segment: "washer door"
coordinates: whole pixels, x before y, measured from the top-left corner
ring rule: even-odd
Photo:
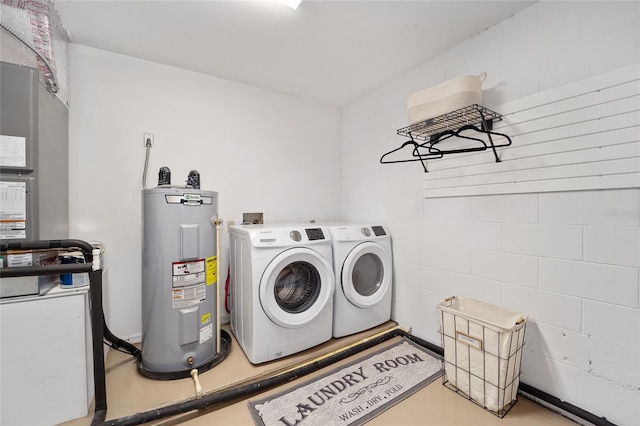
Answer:
[[[277,255],[268,265],[263,273],[259,286],[260,303],[266,315],[274,322],[282,327],[293,328],[303,327],[315,319],[332,298],[334,289],[334,276],[331,264],[315,251],[307,248],[298,247],[287,250]]]
[[[369,308],[379,303],[389,289],[391,282],[391,262],[388,254],[379,244],[372,242],[365,242],[355,247],[346,258],[343,264],[341,278],[341,284],[345,297],[354,305],[361,308]]]

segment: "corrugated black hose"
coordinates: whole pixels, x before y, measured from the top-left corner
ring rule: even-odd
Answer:
[[[137,347],[130,343],[114,335],[107,326],[106,321],[103,313],[102,318],[103,316],[104,337],[103,342],[109,346],[113,349],[127,354],[137,358],[141,355],[141,351]]]

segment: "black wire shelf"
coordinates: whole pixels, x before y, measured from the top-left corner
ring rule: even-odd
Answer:
[[[380,163],[384,164],[420,161],[425,172],[427,173],[426,160],[441,158],[448,154],[483,151],[489,149],[493,151],[496,162],[500,162],[496,148],[511,145],[512,141],[508,135],[492,131],[493,123],[502,119],[502,115],[478,104],[473,104],[448,113],[421,121],[397,130],[398,135],[410,138],[400,146],[384,154],[380,159]],[[450,141],[445,144],[437,144],[450,140],[457,139],[471,141],[476,145],[454,148]],[[496,145],[491,135],[503,137],[506,142]],[[390,159],[397,151],[406,153],[399,158]],[[472,136],[474,134],[485,135],[488,141]]]
[[[502,115],[478,104],[474,104],[469,106],[407,126],[397,130],[397,134],[403,136],[412,138],[413,140],[428,141],[433,140],[432,136],[436,136],[448,131],[456,130],[464,126],[472,125],[481,127],[488,126],[487,130],[491,130],[493,121],[498,121],[502,119]]]

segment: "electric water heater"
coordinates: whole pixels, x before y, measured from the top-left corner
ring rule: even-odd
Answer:
[[[141,360],[138,364],[140,372],[147,377],[162,379],[188,377],[191,369],[198,368],[204,372],[216,354],[217,306],[217,260],[216,245],[217,193],[198,189],[199,188],[163,186],[143,190],[142,314],[142,345]]]

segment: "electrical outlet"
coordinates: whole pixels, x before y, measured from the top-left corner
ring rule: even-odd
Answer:
[[[149,144],[152,148],[154,145],[154,135],[151,133],[144,133],[143,136],[143,146],[146,147],[149,140]]]
[[[231,226],[234,226],[235,225],[235,221],[234,220],[230,220],[228,221],[227,222],[227,230],[229,230]]]

